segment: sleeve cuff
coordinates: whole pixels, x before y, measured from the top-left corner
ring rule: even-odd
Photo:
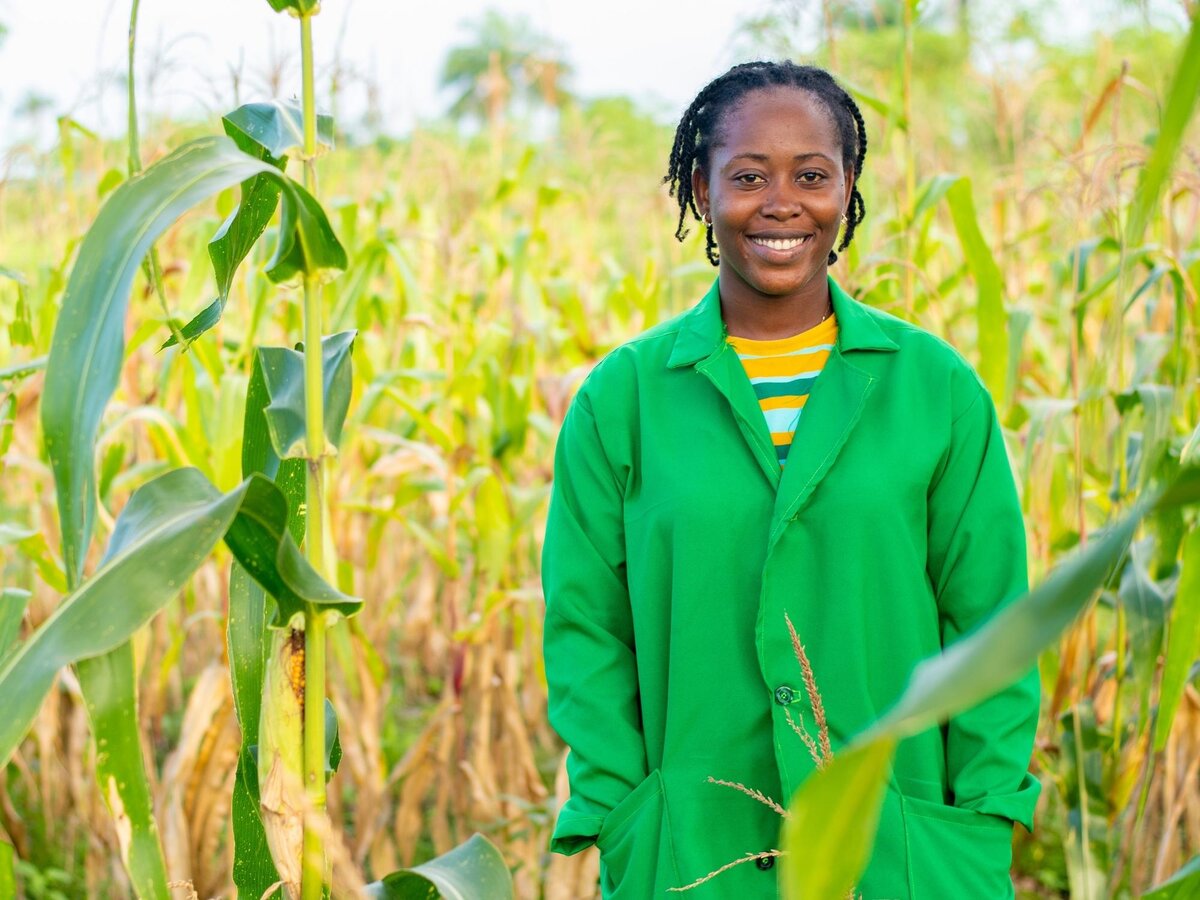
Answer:
[[[1014,792],[999,794],[989,794],[977,799],[963,803],[961,807],[983,813],[1001,817],[1020,824],[1032,833],[1034,812],[1041,789],[1041,783],[1027,771],[1019,788]]]
[[[573,814],[568,808],[564,808],[558,818],[550,843],[550,851],[567,856],[576,854],[595,844],[598,835],[604,821],[604,817]]]

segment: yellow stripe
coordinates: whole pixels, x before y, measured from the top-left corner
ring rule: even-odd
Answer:
[[[820,371],[828,359],[829,351],[810,354],[749,360],[741,360],[750,379],[771,376],[796,376]]]
[[[732,336],[728,339],[738,352],[756,355],[776,355],[788,353],[819,344],[831,344],[836,342],[837,328],[836,318],[832,317],[805,332],[785,338],[773,340],[757,340]]]
[[[787,408],[796,409],[802,409],[808,400],[808,395],[794,396],[796,395],[786,395],[784,396],[765,398],[759,401],[760,408],[764,411]]]
[[[773,432],[771,436],[774,446],[789,445],[792,441],[794,435],[794,431],[790,431],[786,432]]]

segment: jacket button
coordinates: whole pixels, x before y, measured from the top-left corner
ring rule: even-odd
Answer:
[[[774,857],[766,856],[768,857],[761,857],[756,860],[756,864],[757,868],[763,871],[767,871],[773,868],[775,861]]]
[[[777,704],[785,706],[791,704],[795,698],[795,691],[790,687],[785,685],[777,688],[774,693],[774,699]],[[772,859],[770,856],[766,859]]]

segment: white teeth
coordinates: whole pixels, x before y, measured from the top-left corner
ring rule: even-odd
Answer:
[[[750,238],[751,241],[759,245],[778,250],[787,250],[792,249],[804,243],[808,238],[781,239]]]

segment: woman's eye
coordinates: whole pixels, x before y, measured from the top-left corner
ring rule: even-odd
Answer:
[[[761,176],[756,173],[743,173],[735,176],[735,181],[745,184],[754,184],[763,180]]]
[[[812,171],[808,172],[800,173],[799,179],[806,184],[815,184],[820,182],[824,177],[822,173]]]

